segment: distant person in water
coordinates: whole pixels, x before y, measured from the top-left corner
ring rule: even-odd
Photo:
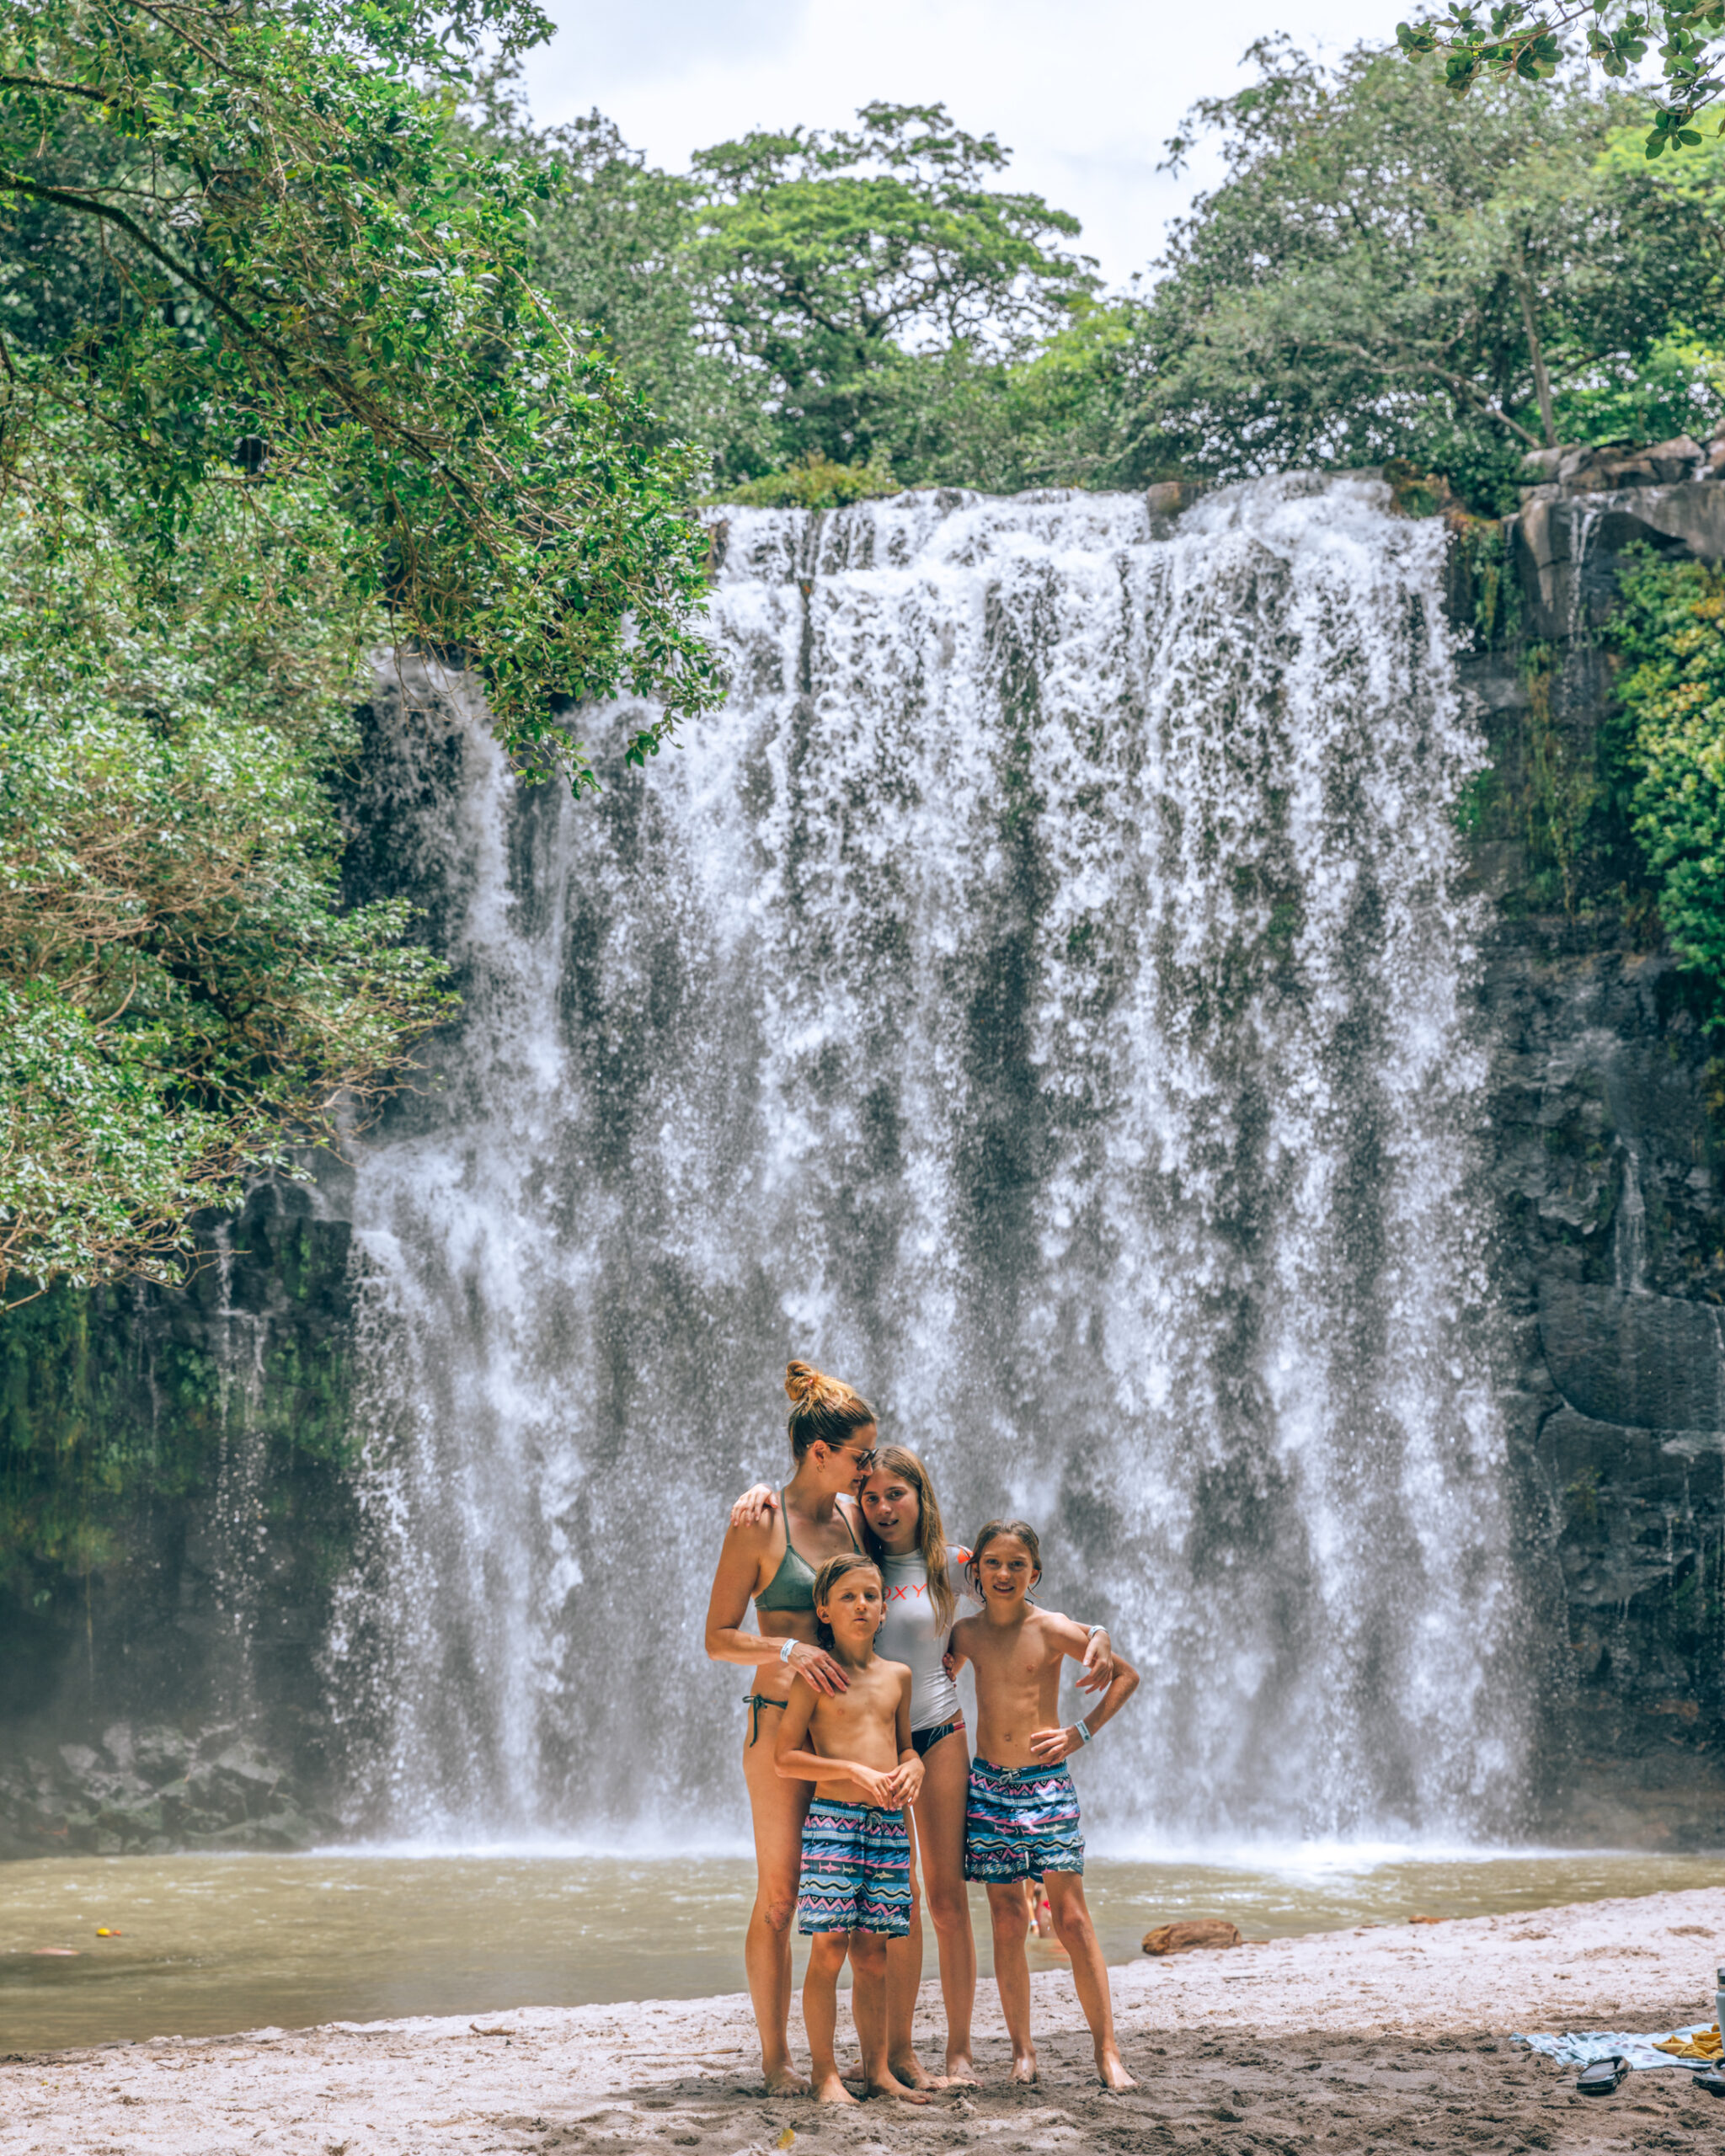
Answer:
[[[1048,1895],[1055,1935],[1070,1957],[1079,2000],[1092,2036],[1097,2070],[1105,2087],[1119,2091],[1136,2085],[1122,2063],[1115,2039],[1106,1965],[1083,1896],[1083,1846],[1077,1798],[1066,1763],[1119,1709],[1139,1683],[1136,1672],[1116,1655],[1108,1690],[1084,1718],[1067,1727],[1055,1723],[1063,1661],[1081,1658],[1087,1642],[1083,1627],[1032,1605],[1027,1598],[1041,1577],[1039,1537],[1025,1522],[989,1522],[977,1536],[969,1567],[983,1609],[954,1625],[951,1653],[955,1667],[969,1660],[975,1674],[979,1751],[970,1769],[966,1828],[965,1876],[985,1883],[990,1903],[996,1982],[1013,2053],[1012,2080],[1033,2084],[1039,2075],[1030,2028],[1030,1995],[1026,1940],[1030,1919],[1023,1881],[1040,1876]]]
[[[803,1362],[788,1364],[785,1387],[792,1404],[788,1425],[794,1471],[769,1512],[729,1527],[720,1553],[707,1617],[705,1642],[709,1657],[750,1669],[743,1759],[751,1809],[758,1884],[745,1940],[745,1963],[769,2095],[807,2094],[809,2084],[792,2066],[787,2026],[792,1993],[792,1923],[796,1913],[803,1824],[811,1794],[808,1781],[780,1777],[772,1758],[778,1724],[795,1679],[824,1698],[841,1696],[852,1680],[844,1665],[818,1640],[813,1588],[817,1572],[833,1556],[860,1554],[854,1496],[875,1456],[875,1412],[854,1390]],[[744,1628],[752,1598],[759,1630]]]
[[[843,1668],[849,1684],[840,1694],[824,1694],[800,1675],[793,1682],[774,1747],[777,1773],[814,1789],[802,1830],[797,1930],[812,1940],[803,1999],[816,2100],[830,2105],[856,2102],[840,2076],[836,2054],[837,1978],[847,1958],[852,1969],[852,2009],[862,2053],[864,2093],[926,2104],[927,2095],[896,2079],[887,2062],[886,1943],[907,1934],[911,1915],[910,1845],[904,1807],[916,1798],[924,1772],[910,1728],[911,1669],[878,1654],[875,1641],[883,1614],[883,1577],[873,1560],[851,1553],[827,1560],[813,1583],[818,1641]]]
[[[923,1937],[915,1880],[918,1864],[935,1932],[946,2020],[945,2083],[975,2083],[971,2027],[978,1970],[964,1862],[969,1753],[959,1694],[942,1661],[960,1606],[980,1607],[966,1568],[970,1552],[945,1540],[941,1512],[927,1470],[914,1451],[892,1444],[880,1449],[861,1489],[862,1535],[867,1551],[881,1564],[887,1609],[878,1645],[882,1654],[912,1669],[911,1731],[927,1772],[912,1807],[912,1906],[910,1931],[888,1945],[889,2063],[898,2079],[916,2087],[936,2086],[914,2050],[913,2020],[922,1972]],[[1114,1672],[1108,1633],[1092,1625],[1080,1689],[1105,1692]],[[738,1500],[731,1515],[734,1525],[766,1518],[778,1502],[772,1490],[758,1485]]]
[[[1053,1931],[1051,1908],[1046,1890],[1039,1876],[1026,1876],[1023,1884],[1028,1914],[1039,1940],[1048,1941]],[[1055,1939],[1055,1951],[1065,1951]]]

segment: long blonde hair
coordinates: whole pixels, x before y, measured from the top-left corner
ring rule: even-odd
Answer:
[[[898,1476],[916,1490],[919,1505],[918,1550],[927,1569],[929,1598],[943,1632],[953,1621],[957,1603],[948,1575],[948,1552],[940,1511],[926,1466],[914,1452],[896,1444],[879,1448],[871,1473],[884,1472]],[[864,1546],[879,1561],[888,1554],[868,1524],[865,1509],[862,1516]]]

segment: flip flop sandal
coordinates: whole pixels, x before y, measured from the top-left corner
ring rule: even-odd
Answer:
[[[1608,2057],[1593,2062],[1584,2068],[1578,2079],[1577,2088],[1579,2093],[1594,2097],[1614,2094],[1631,2071],[1629,2061],[1621,2055],[1612,2055]]]
[[[1714,2097],[1725,2097],[1725,2073],[1717,2065],[1710,2065],[1693,2073],[1692,2078],[1694,2084]]]

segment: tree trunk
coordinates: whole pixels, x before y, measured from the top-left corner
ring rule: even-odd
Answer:
[[[1546,447],[1556,446],[1557,440],[1550,382],[1535,323],[1533,289],[1525,266],[1525,259],[1518,253],[1516,280]]]

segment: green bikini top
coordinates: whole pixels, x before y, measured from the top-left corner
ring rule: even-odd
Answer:
[[[794,1548],[790,1538],[789,1519],[782,1487],[779,1492],[780,1509],[786,1529],[786,1551],[770,1583],[756,1598],[756,1610],[812,1613],[814,1606],[813,1591],[816,1571]],[[861,1550],[848,1517],[839,1508],[853,1546]]]

